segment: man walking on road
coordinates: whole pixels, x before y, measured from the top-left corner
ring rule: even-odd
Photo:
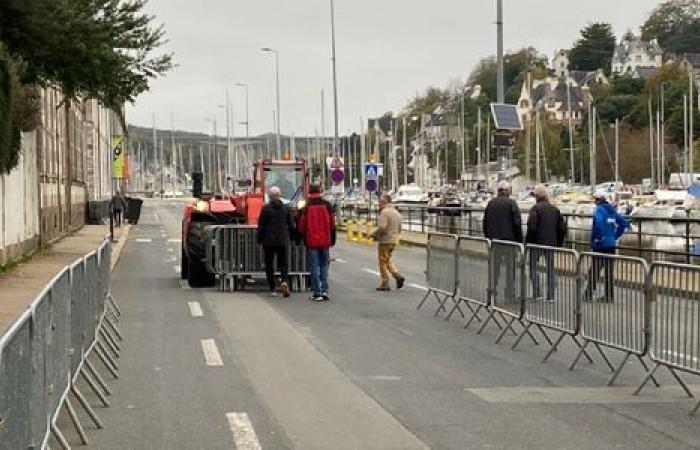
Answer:
[[[392,203],[391,195],[383,194],[379,200],[379,212],[378,224],[373,236],[378,244],[378,257],[380,276],[380,286],[375,290],[380,291],[390,291],[389,283],[391,274],[396,281],[396,285],[397,289],[401,289],[404,285],[405,279],[399,272],[392,261],[392,256],[397,244],[402,225],[402,217]]]
[[[270,295],[277,297],[275,273],[275,259],[281,274],[280,288],[285,298],[290,297],[290,291],[288,283],[288,273],[287,248],[294,225],[289,208],[280,200],[281,192],[278,187],[274,186],[269,189],[269,202],[263,207],[259,218],[257,238],[258,243],[263,245],[264,253],[266,274]]]
[[[486,239],[513,242],[521,244],[523,239],[522,232],[522,224],[519,207],[515,201],[510,198],[511,185],[505,180],[498,183],[497,190],[497,197],[489,202],[484,213],[483,224],[483,231]],[[505,270],[506,275],[505,298],[501,301],[518,301],[515,297],[515,267],[517,254],[515,248],[510,246],[499,246],[494,253],[493,269],[494,291],[498,291],[501,270]]]
[[[615,255],[617,242],[630,225],[615,209],[607,200],[607,195],[605,191],[597,191],[595,197],[596,207],[594,211],[590,242],[591,250],[602,255],[593,257],[589,274],[588,286],[584,297],[585,301],[593,301],[601,271],[604,271],[604,278],[605,292],[598,300],[605,302],[614,302],[614,259],[607,255]]]
[[[325,301],[329,300],[328,270],[330,261],[329,254],[330,247],[335,246],[336,236],[334,210],[331,204],[322,198],[320,185],[314,184],[309,187],[309,196],[307,204],[302,210],[299,222],[299,232],[303,235],[308,253],[308,263],[311,279],[312,295],[310,299],[314,301]]]
[[[529,214],[527,225],[526,243],[539,246],[554,247],[562,247],[567,231],[567,226],[559,209],[548,201],[548,193],[544,185],[537,185],[534,189],[534,195],[536,202]],[[540,285],[540,275],[538,271],[538,264],[543,255],[545,260],[547,284],[546,301],[554,302],[556,287],[555,253],[552,249],[530,248],[529,253],[530,277],[533,290],[533,298],[540,301],[542,297]]]

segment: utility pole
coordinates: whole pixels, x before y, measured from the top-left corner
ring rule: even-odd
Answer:
[[[575,183],[575,161],[573,145],[574,137],[573,132],[572,117],[571,98],[571,94],[570,90],[571,80],[568,74],[566,76],[567,87],[568,121],[569,146],[570,156],[571,185]]]
[[[619,159],[620,153],[620,122],[619,118],[616,118],[615,125],[615,178],[616,186],[620,181],[620,157]]]
[[[321,163],[322,185],[326,189],[326,167],[325,160],[327,155],[326,152],[326,146],[325,113],[325,93],[323,89],[321,91],[321,140],[320,138],[321,146],[321,158],[320,165]]]
[[[652,100],[650,95],[648,102],[649,128],[649,141],[650,163],[650,182],[652,189],[655,185],[655,156],[654,134],[653,117]]]
[[[480,107],[477,114],[477,121],[478,125],[477,134],[478,135],[477,140],[477,149],[476,147],[477,155],[477,179],[478,183],[481,183],[482,169],[482,113]]]
[[[503,32],[503,0],[497,0],[497,99],[498,103],[505,103],[504,78],[504,55]]]
[[[362,117],[360,117],[361,126],[360,129],[360,162],[361,184],[362,184],[361,189],[365,190],[366,180],[364,166],[366,159],[366,150],[364,121]]]
[[[596,150],[597,144],[597,110],[596,106],[592,106],[591,131],[590,156],[589,154],[590,162],[590,174],[591,190],[592,194],[596,194],[595,193],[597,182],[596,169],[597,159]]]
[[[335,24],[334,11],[334,0],[330,0],[331,27],[332,47],[332,60],[333,82],[334,110],[334,156],[338,158],[338,144],[339,134],[338,130],[339,126],[338,107],[337,77],[336,62]]]
[[[404,185],[408,184],[408,172],[407,149],[407,135],[406,120],[405,115],[402,119],[402,141],[403,163],[403,183]]]
[[[693,70],[691,69],[689,73],[689,140],[690,154],[689,158],[690,158],[689,164],[691,173],[694,173],[694,103]]]
[[[462,159],[461,169],[461,173],[458,178],[461,182],[462,176],[466,170],[466,142],[464,121],[465,119],[465,107],[464,90],[464,86],[461,89],[461,97],[460,95],[461,102],[460,109],[461,109],[459,125],[460,129],[460,136]]]

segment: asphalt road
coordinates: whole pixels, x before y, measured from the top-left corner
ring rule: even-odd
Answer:
[[[417,312],[415,306],[424,294],[425,250],[405,247],[397,250],[397,263],[409,282],[404,290],[378,294],[375,248],[341,241],[332,254],[330,303],[312,303],[305,294],[294,294],[291,299],[269,298],[260,290],[235,294],[185,288],[179,279],[179,226],[182,203],[146,201],[141,223],[132,228],[128,244],[114,274],[112,289],[124,312],[120,328],[126,339],[119,362],[121,379],[112,381],[111,407],[97,409],[107,429],[90,431],[91,447],[102,449],[355,449],[470,448],[537,449],[669,449],[700,448],[700,418],[686,415],[694,403],[662,373],[663,388],[648,388],[639,398],[630,395],[643,376],[638,362],[629,362],[615,388],[605,386],[610,375],[592,352],[597,364],[580,363],[574,372],[567,369],[575,353],[571,344],[564,345],[545,365],[540,362],[547,349],[525,341],[517,351],[510,351],[511,335],[500,345],[493,344],[499,330],[490,326],[479,336],[474,325],[466,331],[455,317],[450,323],[433,316],[434,302]],[[621,357],[610,352],[614,362]]]

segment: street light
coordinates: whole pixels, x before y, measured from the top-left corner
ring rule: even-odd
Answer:
[[[276,79],[276,134],[277,154],[277,158],[281,160],[281,144],[280,121],[280,92],[279,69],[279,53],[276,49],[267,47],[263,47],[260,51],[274,53],[275,55]]]
[[[243,87],[245,90],[245,120],[238,123],[245,125],[246,133],[246,139],[244,149],[244,158],[248,153],[249,131],[249,84],[241,82],[236,82],[235,86],[239,87]],[[236,164],[238,168],[239,162],[239,154],[236,150]],[[240,176],[239,169],[237,168],[237,176],[241,177]]]
[[[212,190],[214,189],[213,181],[216,176],[216,171],[218,171],[218,161],[216,170],[213,166],[213,160],[217,158],[212,158],[212,151],[215,155],[217,153],[216,149],[217,143],[217,122],[216,118],[205,118],[205,121],[213,123],[213,148],[209,155],[209,162],[210,176],[211,184],[209,185]]]

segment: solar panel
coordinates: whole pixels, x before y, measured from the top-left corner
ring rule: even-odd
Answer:
[[[492,114],[496,129],[507,130],[522,130],[523,127],[520,115],[519,116],[517,105],[505,104],[491,103]]]

